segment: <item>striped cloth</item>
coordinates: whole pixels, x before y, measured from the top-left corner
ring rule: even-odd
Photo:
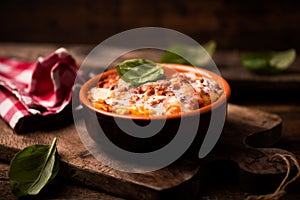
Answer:
[[[64,48],[60,48],[44,59],[40,57],[36,63],[19,61],[14,59],[0,58],[0,116],[17,132],[23,132],[27,130],[34,130],[34,127],[40,127],[41,125],[34,122],[41,122],[44,120],[36,120],[41,118],[50,119],[48,116],[54,116],[60,113],[70,104],[72,93],[72,89],[78,68],[75,61],[69,53]],[[55,117],[50,118],[55,120]]]

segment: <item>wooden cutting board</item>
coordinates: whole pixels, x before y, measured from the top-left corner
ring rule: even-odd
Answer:
[[[154,172],[142,174],[125,173],[114,170],[105,166],[98,161],[86,150],[79,137],[73,124],[61,129],[41,132],[35,132],[22,135],[17,135],[7,126],[3,120],[0,120],[0,159],[10,161],[15,153],[20,150],[29,145],[36,144],[50,144],[54,137],[57,137],[58,150],[62,163],[59,176],[70,181],[77,181],[84,184],[125,198],[136,199],[188,198],[190,199],[196,196],[201,190],[201,184],[206,184],[201,182],[201,174],[205,172],[205,165],[213,165],[214,161],[226,161],[235,162],[239,168],[241,187],[248,191],[256,190],[262,184],[267,184],[270,186],[265,188],[269,190],[273,189],[280,181],[285,171],[285,167],[284,163],[278,162],[274,163],[268,159],[275,153],[289,153],[280,149],[266,148],[271,146],[280,139],[281,127],[282,119],[276,115],[250,109],[235,105],[229,104],[228,111],[228,116],[223,133],[217,145],[207,158],[201,160],[193,159],[183,159],[163,169]]]

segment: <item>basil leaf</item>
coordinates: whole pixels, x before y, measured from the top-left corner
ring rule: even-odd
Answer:
[[[208,54],[212,57],[216,50],[217,45],[216,41],[212,40],[209,41],[201,46],[206,50]]]
[[[123,80],[132,84],[133,85],[137,86],[144,83],[152,81],[154,81],[163,77],[164,75],[164,71],[162,67],[153,62],[149,60],[141,59],[128,59],[130,60],[126,60],[121,63],[117,65],[116,69],[118,74]]]
[[[274,53],[271,59],[270,60],[270,65],[275,67],[280,70],[284,70],[286,69],[295,61],[296,57],[296,53],[295,49],[291,49],[286,51]]]
[[[160,62],[167,63],[174,63],[181,64],[194,65],[200,67],[202,67],[207,64],[211,60],[211,56],[215,53],[216,47],[216,42],[212,40],[202,45],[202,47],[198,46],[193,46],[175,45],[171,46],[168,51],[165,52],[162,56]]]
[[[13,194],[19,197],[26,195],[35,195],[39,193],[41,189],[57,175],[59,168],[59,161],[56,146],[56,139],[55,137],[51,145],[34,145],[27,147],[15,155],[11,162],[11,164],[8,176],[9,176],[10,184]]]
[[[268,74],[269,73],[277,73],[286,70],[294,61],[296,57],[296,53],[295,49],[288,49],[290,50],[279,52],[269,52],[255,53],[253,52],[242,55],[241,58],[242,64],[248,69],[256,73]]]

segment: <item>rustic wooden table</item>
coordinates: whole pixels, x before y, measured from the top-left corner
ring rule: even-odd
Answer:
[[[220,52],[215,55],[215,60],[225,78],[232,82],[232,97],[230,101],[233,103],[277,114],[283,118],[282,138],[276,147],[287,150],[295,154],[299,161],[300,155],[300,101],[298,93],[300,92],[299,77],[299,60],[293,67],[290,75],[271,77],[274,82],[269,82],[263,77],[258,77],[247,72],[243,75],[244,79],[233,73],[238,66],[236,59],[231,52]],[[41,194],[35,197],[31,199],[121,199],[110,194],[90,188],[78,183],[59,178],[44,189]],[[211,176],[206,180],[207,184],[203,193],[199,194],[199,199],[243,199],[248,195],[240,189],[238,182],[238,178],[236,173],[229,170],[225,167],[220,167],[221,171],[216,176]],[[2,43],[0,46],[0,57],[15,57],[27,60],[34,60],[39,56],[46,56],[54,50],[63,45],[45,44],[20,44]],[[0,160],[0,199],[18,199],[11,194],[7,174],[9,167],[8,161]],[[92,46],[84,45],[64,45],[71,53],[79,63],[83,60],[86,54],[91,50]],[[300,180],[289,188],[286,199],[300,199]],[[263,80],[267,87],[261,87],[257,92],[252,89],[257,86]],[[268,89],[273,83],[282,83],[278,85]]]

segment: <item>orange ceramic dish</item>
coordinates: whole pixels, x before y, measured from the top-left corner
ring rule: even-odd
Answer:
[[[197,155],[203,141],[205,135],[211,123],[215,123],[211,117],[213,111],[217,111],[215,113],[226,112],[227,101],[230,95],[230,88],[227,82],[221,77],[214,73],[207,70],[184,65],[174,64],[164,64],[165,77],[170,77],[175,71],[184,73],[188,72],[197,74],[209,78],[217,83],[221,88],[222,92],[215,101],[194,110],[187,112],[179,112],[172,114],[152,116],[148,115],[130,115],[114,113],[108,110],[96,108],[93,103],[89,98],[90,92],[92,88],[96,87],[98,83],[102,84],[103,77],[117,74],[115,69],[109,70],[94,77],[86,82],[82,87],[79,95],[81,103],[83,106],[83,117],[89,134],[97,144],[101,140],[99,136],[104,132],[105,134],[114,144],[122,149],[132,152],[151,152],[159,149],[170,142],[177,134],[179,126],[182,122],[191,122],[198,128],[196,137],[186,153],[186,155]],[[132,122],[145,127],[151,122],[153,124],[161,124],[161,122],[165,122],[163,128],[158,133],[151,137],[143,138],[134,137],[128,134],[126,131],[119,127],[120,124],[127,124],[128,127]],[[101,151],[107,151],[109,155],[109,150],[104,147]],[[187,129],[186,133],[187,137],[191,134]],[[136,134],[143,136],[143,131]]]

